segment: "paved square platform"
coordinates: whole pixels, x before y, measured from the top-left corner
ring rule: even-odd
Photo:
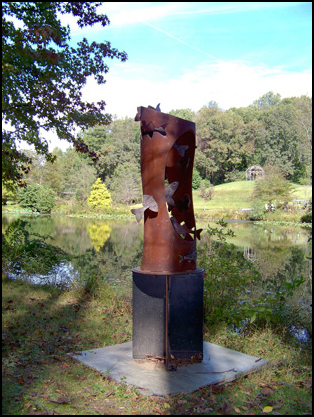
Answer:
[[[69,353],[69,356],[98,371],[103,374],[107,375],[116,381],[136,386],[143,395],[155,395],[162,396],[184,392],[192,392],[203,386],[231,381],[240,375],[247,374],[257,370],[266,365],[268,361],[260,358],[251,356],[210,343],[204,341],[203,350],[204,358],[202,362],[179,366],[178,364],[176,371],[167,371],[164,365],[152,360],[134,360],[132,353],[132,342],[128,342],[122,344],[80,352],[73,353]]]

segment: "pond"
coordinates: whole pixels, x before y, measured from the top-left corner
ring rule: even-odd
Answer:
[[[141,264],[143,241],[143,222],[138,224],[134,219],[126,220],[109,220],[86,218],[78,218],[66,216],[36,216],[2,215],[2,231],[3,233],[9,224],[18,218],[26,220],[30,223],[30,232],[50,236],[48,242],[63,249],[67,252],[86,262],[85,267],[88,268],[89,258],[91,263],[101,263],[104,271],[104,276],[110,276],[114,279],[124,280],[131,276],[131,270]],[[226,227],[234,231],[235,237],[226,239],[235,245],[247,260],[255,263],[265,279],[270,280],[293,258],[299,269],[297,273],[304,273],[300,270],[309,264],[310,250],[308,229],[294,226],[282,226],[249,222],[243,222],[230,221]],[[210,240],[210,235],[206,232],[208,224],[212,227],[217,225],[206,221],[197,221],[197,228],[204,228],[198,245],[203,245]],[[64,279],[74,274],[74,266],[62,264],[57,270]],[[69,274],[65,273],[69,268]]]
[[[105,281],[110,281],[112,285],[121,286],[131,289],[132,277],[132,268],[138,267],[141,263],[143,240],[143,221],[138,224],[135,219],[123,220],[108,220],[88,218],[78,218],[66,216],[38,216],[2,215],[2,233],[10,223],[19,218],[28,221],[30,225],[30,232],[50,236],[48,242],[60,248],[73,255],[73,260],[69,263],[64,262],[54,267],[47,276],[35,275],[27,278],[34,283],[69,286],[81,275],[88,275],[95,270]],[[292,301],[299,309],[311,310],[312,296],[312,281],[311,246],[308,241],[310,234],[309,230],[300,226],[284,226],[247,222],[241,222],[229,221],[226,226],[235,233],[235,237],[228,237],[227,241],[234,244],[237,248],[248,261],[253,263],[261,275],[260,282],[254,282],[254,287],[250,286],[247,290],[261,296],[278,292],[282,287],[284,282],[290,282],[303,276],[305,282],[294,292]],[[217,224],[206,221],[197,221],[197,228],[204,228],[198,246],[204,245],[210,241],[211,237],[206,231],[208,226],[217,227]],[[12,273],[11,278],[16,278]],[[302,339],[302,335],[297,338]]]

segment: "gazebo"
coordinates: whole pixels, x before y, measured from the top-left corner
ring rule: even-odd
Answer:
[[[246,180],[249,181],[256,180],[264,178],[265,174],[265,172],[263,168],[259,166],[250,166],[246,171]]]

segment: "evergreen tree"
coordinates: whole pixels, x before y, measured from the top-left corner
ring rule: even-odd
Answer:
[[[107,208],[111,207],[112,203],[112,200],[109,192],[104,184],[102,183],[100,178],[98,178],[94,184],[92,186],[92,190],[89,198],[88,199],[88,205],[95,208]]]

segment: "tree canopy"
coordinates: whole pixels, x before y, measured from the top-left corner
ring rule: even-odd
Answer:
[[[106,41],[90,43],[85,37],[74,47],[70,45],[70,28],[61,24],[60,15],[68,14],[77,18],[77,24],[81,28],[99,23],[104,27],[110,23],[106,15],[97,13],[97,9],[103,2],[2,2],[2,120],[3,124],[2,139],[2,182],[9,185],[11,180],[21,185],[23,174],[29,171],[27,165],[33,160],[17,147],[17,143],[25,142],[34,145],[36,152],[45,156],[48,161],[53,161],[54,157],[49,151],[43,132],[54,130],[60,139],[64,139],[73,144],[77,151],[88,154],[93,160],[97,158],[95,152],[90,150],[81,138],[75,136],[75,131],[100,124],[110,124],[111,116],[105,113],[105,101],[90,103],[82,100],[82,89],[88,77],[93,76],[99,85],[105,83],[104,75],[109,69],[104,58],[115,58],[125,61],[128,55],[114,48]]]
[[[193,187],[207,190],[209,186],[246,179],[246,171],[250,166],[259,165],[264,167],[273,166],[280,170],[285,180],[307,185],[311,184],[312,162],[312,99],[306,96],[282,99],[278,104],[268,104],[259,108],[253,106],[234,108],[224,111],[212,103],[194,113],[188,109],[177,109],[170,112],[178,117],[190,117],[196,124],[197,148],[195,152],[193,175]],[[97,125],[81,133],[80,140],[86,144],[90,150],[99,156],[95,163],[84,153],[78,153],[72,147],[63,152],[58,148],[51,152],[57,158],[53,164],[44,156],[32,151],[25,151],[25,155],[33,159],[33,164],[29,165],[30,171],[24,176],[27,186],[39,184],[49,187],[57,193],[58,198],[68,202],[69,206],[77,204],[86,205],[92,186],[99,177],[106,187],[114,203],[132,204],[140,202],[142,198],[140,149],[141,137],[140,125],[131,118],[121,119],[115,119],[108,125]],[[4,186],[3,201],[12,200],[16,197],[9,194],[9,189]],[[261,200],[270,201],[264,196],[259,196]],[[272,93],[264,96],[277,96]]]

